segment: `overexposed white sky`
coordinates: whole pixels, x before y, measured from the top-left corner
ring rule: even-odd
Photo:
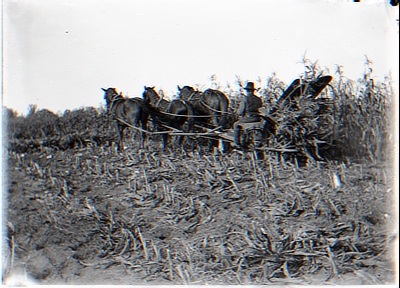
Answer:
[[[28,104],[37,104],[39,108],[46,108],[55,112],[87,106],[97,107],[104,103],[101,87],[114,87],[131,97],[142,95],[144,85],[163,89],[167,95],[176,95],[176,85],[197,85],[210,86],[210,76],[215,75],[222,86],[229,82],[235,89],[235,74],[245,80],[254,81],[260,76],[262,80],[276,72],[278,78],[288,84],[305,70],[299,62],[304,55],[334,73],[336,65],[342,65],[346,76],[352,79],[360,78],[364,70],[365,55],[372,60],[376,79],[381,80],[390,73],[398,80],[398,15],[399,7],[391,7],[387,1],[372,0],[355,3],[351,1],[327,0],[302,1],[298,0],[133,0],[129,1],[81,0],[3,0],[3,105],[26,115]]]

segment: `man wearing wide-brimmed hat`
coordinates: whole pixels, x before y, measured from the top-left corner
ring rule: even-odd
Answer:
[[[255,95],[253,92],[257,90],[253,82],[248,82],[245,88],[247,94],[240,104],[238,111],[238,115],[241,117],[239,121],[234,124],[235,138],[235,142],[238,146],[240,142],[239,136],[240,138],[240,132],[242,128],[241,124],[248,123],[259,122],[261,121],[260,112],[259,110],[262,106],[262,102],[261,98]]]

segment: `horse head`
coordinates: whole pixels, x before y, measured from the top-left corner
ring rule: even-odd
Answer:
[[[111,105],[111,104],[117,97],[121,95],[120,93],[119,95],[116,89],[117,88],[110,88],[104,89],[106,88],[100,88],[105,92],[104,97],[106,104],[108,110]]]
[[[150,87],[144,86],[143,98],[145,101],[147,103],[153,106],[155,106],[157,102],[159,102],[161,98],[158,94],[154,89],[156,87]]]
[[[185,100],[189,99],[192,94],[193,96],[193,93],[196,93],[199,92],[192,87],[190,86],[185,86],[181,88],[178,84],[177,86],[178,90],[178,97]]]

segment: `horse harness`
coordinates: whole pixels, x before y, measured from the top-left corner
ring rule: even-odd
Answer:
[[[109,111],[110,113],[113,109],[115,105],[115,103],[121,100],[126,100],[119,94],[114,94],[114,95],[110,102],[111,102],[110,106],[109,107]]]

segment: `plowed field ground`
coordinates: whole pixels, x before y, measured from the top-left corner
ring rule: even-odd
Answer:
[[[172,153],[163,154],[156,144],[140,150],[131,142],[128,148],[118,154],[114,146],[73,149],[63,151],[47,148],[29,153],[7,152],[6,183],[3,205],[6,216],[6,234],[3,249],[4,278],[13,273],[22,273],[41,284],[277,284],[391,284],[394,280],[394,213],[391,169],[386,165],[371,165],[359,163],[309,163],[303,167],[284,161],[278,154],[269,154],[263,161],[256,160],[253,153],[233,152],[227,155]]]

